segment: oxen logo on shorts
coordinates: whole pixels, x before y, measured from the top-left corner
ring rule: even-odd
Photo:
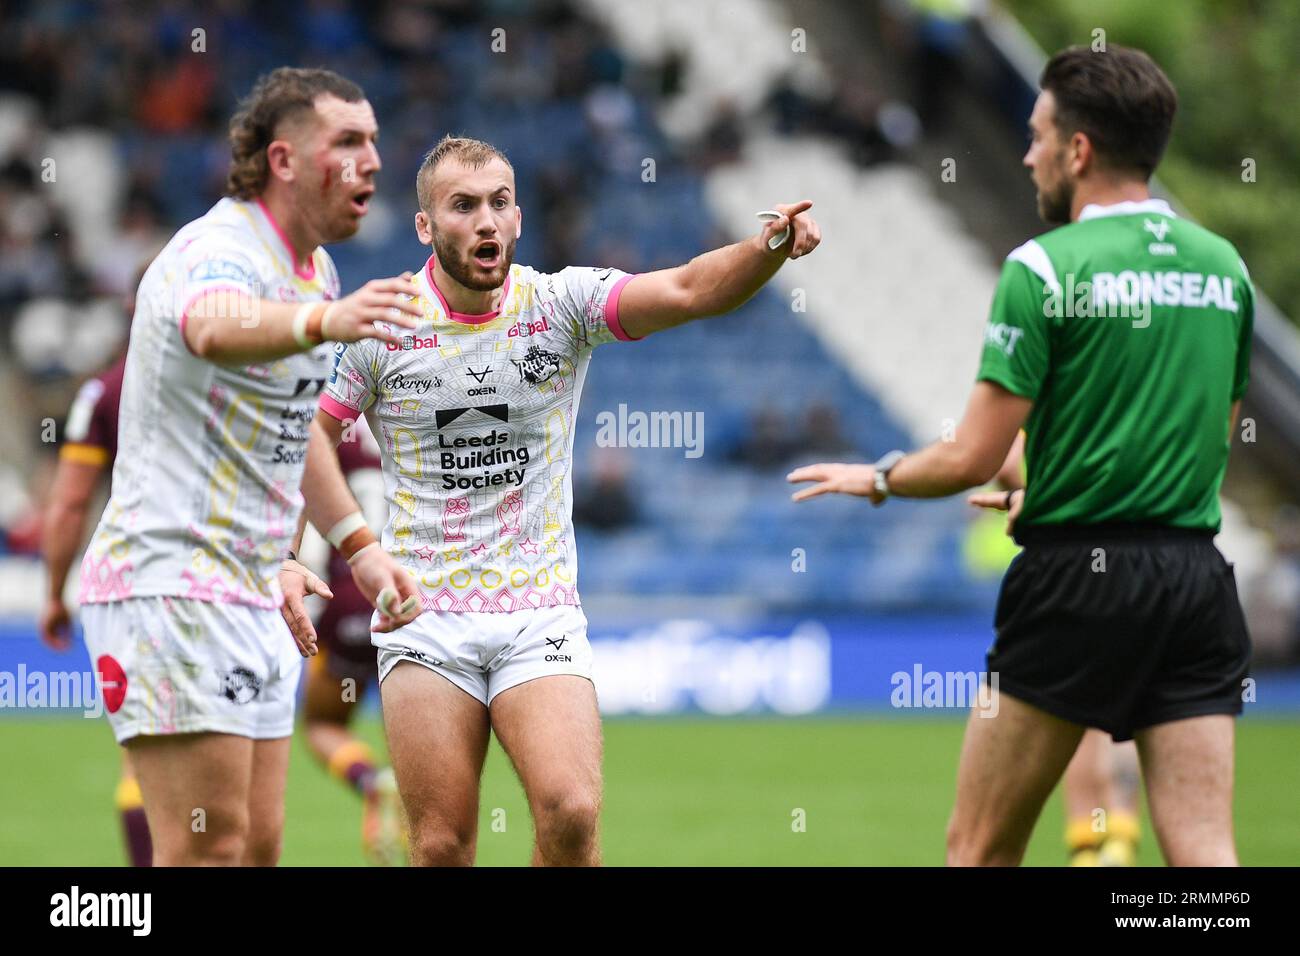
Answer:
[[[111,655],[101,655],[96,661],[95,667],[100,680],[101,697],[108,713],[116,713],[122,705],[127,691],[128,682],[124,671],[120,664]]]
[[[221,677],[220,693],[231,702],[238,704],[245,704],[251,702],[259,693],[263,684],[263,680],[246,667],[236,667]]]

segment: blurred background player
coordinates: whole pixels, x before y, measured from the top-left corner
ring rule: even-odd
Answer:
[[[118,443],[118,409],[126,360],[125,345],[110,367],[81,386],[66,419],[56,470],[50,489],[41,540],[41,555],[46,571],[47,591],[39,622],[41,640],[52,649],[65,653],[71,646],[71,617],[63,599],[68,574],[84,541],[91,504],[112,471]],[[132,866],[151,866],[152,846],[139,785],[132,770],[128,750],[121,749],[122,769],[114,800],[121,819],[128,858]],[[134,292],[144,274],[141,268],[132,284],[132,295],[125,301],[125,315],[134,314]]]
[[[1065,773],[1062,786],[1066,813],[1065,841],[1071,866],[1127,867],[1136,865],[1140,828],[1140,769],[1136,743],[1132,741],[1117,743],[1106,732],[1091,728],[1086,730]],[[968,499],[972,505],[1008,512],[1006,534],[1011,536],[1023,501],[1025,435],[1021,430],[994,481],[1003,491],[996,493],[983,492],[972,494]]]
[[[336,549],[328,549],[327,583],[332,595],[316,625],[318,652],[308,664],[303,695],[303,730],[309,749],[319,764],[363,798],[362,847],[369,860],[379,865],[392,865],[400,861],[404,852],[405,824],[392,770],[378,765],[371,747],[348,730],[370,686],[378,683],[378,666],[369,628],[374,608],[355,584],[348,563]],[[386,519],[386,504],[378,445],[363,419],[356,422],[355,441],[340,442],[338,463],[371,529],[382,529]]]

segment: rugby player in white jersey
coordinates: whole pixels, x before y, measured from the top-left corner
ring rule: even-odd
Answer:
[[[80,599],[87,641],[115,736],[131,753],[153,838],[155,864],[272,864],[278,859],[294,698],[302,655],[315,651],[309,641],[297,649],[281,613],[282,589],[328,591],[314,579],[281,564],[304,504],[299,489],[309,445],[321,447],[325,462],[338,461],[311,421],[335,341],[389,340],[418,313],[403,296],[417,292],[406,276],[373,282],[340,300],[337,273],[321,243],[342,241],[357,232],[380,168],[375,117],[359,86],[329,71],[283,68],[262,77],[231,124],[232,163],[226,198],[178,232],[149,267],[138,291],[120,405],[119,447],[109,501],[83,561]],[[409,577],[378,548],[353,561],[353,575],[372,603],[384,588],[413,595]],[[346,488],[341,474],[325,468],[323,481]],[[412,614],[380,618],[380,627],[405,623]]]
[[[497,149],[479,141],[447,137],[427,155],[418,174],[417,234],[434,252],[417,276],[420,322],[395,345],[375,340],[341,347],[316,420],[335,439],[363,412],[380,442],[390,507],[382,545],[419,583],[425,612],[415,621],[376,638],[388,747],[410,823],[412,859],[417,864],[470,864],[474,859],[480,777],[490,733],[494,731],[521,778],[535,823],[534,864],[598,864],[602,743],[585,618],[578,599],[571,501],[574,424],[585,371],[594,345],[631,340],[696,319],[732,311],[756,293],[787,260],[813,251],[820,238],[807,201],[780,207],[755,237],[699,256],[683,266],[639,275],[575,266],[550,275],[512,262],[522,223],[512,166]],[[323,524],[348,521],[342,500],[331,514],[321,499]],[[313,500],[313,460],[303,481]]]

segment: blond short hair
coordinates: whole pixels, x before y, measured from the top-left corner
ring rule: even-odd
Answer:
[[[418,172],[416,182],[418,202],[422,211],[429,213],[432,206],[432,182],[434,173],[439,165],[446,160],[455,160],[472,169],[482,168],[494,159],[499,160],[513,171],[513,167],[503,152],[493,145],[476,139],[446,135],[425,155]]]

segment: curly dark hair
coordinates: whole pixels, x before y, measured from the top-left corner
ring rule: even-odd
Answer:
[[[317,97],[328,94],[353,104],[366,98],[360,86],[330,70],[281,67],[259,78],[248,97],[242,101],[230,124],[231,163],[226,186],[226,195],[246,200],[255,199],[265,189],[269,173],[267,150],[280,124],[301,111],[313,109]]]

